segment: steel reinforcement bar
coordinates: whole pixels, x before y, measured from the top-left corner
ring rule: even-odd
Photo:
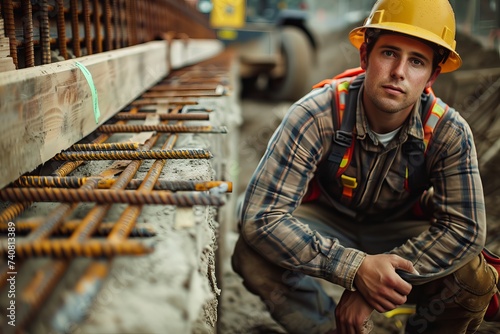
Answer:
[[[159,39],[166,33],[194,38],[215,38],[215,34],[209,25],[208,18],[197,10],[193,3],[184,0],[97,0],[0,0],[0,18],[4,17],[4,29],[10,45],[10,56],[16,68],[20,69],[65,60],[122,48]]]
[[[0,203],[4,208],[0,213],[0,233],[8,234],[14,223],[16,234],[16,255],[14,268],[17,275],[30,275],[27,286],[19,293],[16,329],[20,331],[30,326],[36,314],[51,296],[76,257],[88,257],[94,259],[77,282],[71,300],[83,305],[94,298],[110,269],[111,257],[127,255],[143,256],[154,251],[155,228],[136,223],[146,205],[169,205],[173,207],[209,206],[217,208],[225,203],[225,193],[232,190],[231,182],[223,181],[168,180],[167,163],[188,159],[211,163],[214,153],[207,149],[174,149],[177,138],[195,133],[199,136],[220,136],[227,132],[223,126],[213,124],[210,115],[214,110],[212,104],[202,105],[199,100],[205,95],[190,94],[189,100],[181,97],[191,86],[193,93],[197,88],[191,82],[201,82],[200,78],[211,77],[204,85],[212,85],[213,91],[223,84],[227,89],[229,82],[226,77],[232,57],[229,53],[223,53],[215,58],[171,74],[180,80],[171,85],[168,77],[158,84],[163,88],[153,91],[165,93],[166,104],[160,94],[153,99],[140,96],[109,122],[117,122],[105,132],[98,131],[55,157],[32,173],[27,174],[0,190]],[[70,302],[62,305],[56,317],[63,317],[68,322],[79,322],[87,309],[79,307],[77,311]],[[127,122],[149,122],[153,117],[159,122],[154,127],[140,126],[140,133],[125,136],[121,129],[133,128]],[[41,216],[32,215],[33,204],[43,205],[45,201],[57,202],[57,205]],[[0,243],[0,256],[8,258],[11,245],[8,238],[1,238]],[[4,265],[0,270],[0,288],[4,285],[13,269]],[[111,207],[122,211],[114,222],[104,221]],[[89,164],[95,164],[95,174],[89,175],[79,170]],[[136,175],[141,168],[149,171],[144,177]],[[177,87],[182,87],[180,96],[175,95]],[[203,131],[183,131],[186,129],[206,129]],[[78,211],[81,218],[76,219],[72,216]],[[2,327],[5,333],[10,333],[11,328]],[[204,131],[207,129],[224,129],[224,131]],[[194,121],[197,126],[183,123]],[[169,129],[164,132],[157,129]],[[125,141],[116,141],[115,137]]]

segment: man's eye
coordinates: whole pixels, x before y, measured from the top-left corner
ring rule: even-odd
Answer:
[[[414,65],[418,65],[419,66],[423,65],[423,62],[421,60],[417,59],[413,59],[412,62]]]
[[[383,51],[383,53],[385,56],[389,56],[389,57],[394,55],[394,52],[393,51],[385,50],[387,51]]]

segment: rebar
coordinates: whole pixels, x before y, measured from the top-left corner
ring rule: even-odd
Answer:
[[[105,0],[104,3],[104,28],[105,32],[104,45],[105,51],[109,51],[113,49],[112,40],[113,40],[112,31],[112,8],[110,2],[110,0]]]
[[[57,35],[58,47],[60,55],[66,60],[68,59],[67,42],[65,16],[64,0],[57,0],[56,8],[57,12]]]
[[[118,255],[143,255],[152,252],[153,248],[147,246],[143,243],[135,241],[125,240],[118,243],[112,243],[108,241],[94,240],[90,240],[78,243],[68,240],[63,240],[56,239],[52,240],[43,240],[31,242],[20,241],[16,243],[16,258],[21,260],[33,257],[50,257],[57,259],[79,257],[110,257]],[[0,245],[0,256],[5,257],[8,251],[7,243],[2,241]]]
[[[117,125],[114,124],[110,125],[103,125],[98,128],[97,131],[104,133],[136,132],[136,133],[140,132],[151,131],[173,133],[227,133],[227,128],[223,126],[213,126],[209,125],[205,126],[194,126],[162,124],[150,125]]]
[[[81,57],[80,37],[79,30],[79,14],[78,1],[76,0],[70,0],[71,19],[72,41],[73,52],[76,58]]]
[[[177,91],[173,91],[165,92],[154,92],[144,93],[143,96],[144,98],[153,99],[157,98],[178,97],[218,97],[224,95],[224,91],[209,90],[189,91]]]
[[[96,177],[92,178],[82,177],[61,177],[39,176],[22,176],[12,184],[15,186],[24,187],[45,187],[68,188],[79,188],[89,180],[94,178],[98,180],[97,188],[104,189],[108,189],[115,184],[116,179],[104,178],[101,179]],[[157,180],[153,186],[153,190],[187,191],[207,191],[215,187],[219,187],[226,184],[228,193],[232,191],[232,182],[224,181],[196,181],[180,180],[176,181],[164,180]],[[126,189],[138,189],[145,180],[139,179],[133,179],[127,184]]]
[[[90,7],[89,0],[82,0],[82,10],[84,26],[84,39],[86,50],[86,54],[88,55],[92,55],[93,53],[92,43],[91,28]]]
[[[136,150],[140,147],[140,143],[124,142],[117,143],[97,143],[75,144],[71,146],[69,150],[74,151],[93,151],[100,150],[104,151],[109,150]]]
[[[40,9],[41,7],[41,15],[39,19],[40,21],[40,35],[42,54],[42,64],[51,64],[51,57],[50,36],[50,32],[48,6],[48,0],[41,0]]]
[[[44,300],[48,297],[69,266],[69,262],[59,260],[49,264],[46,269],[43,268],[38,270],[32,280],[27,287],[22,293],[19,301],[18,312],[16,315],[18,327],[21,328],[25,327],[34,316]]]
[[[45,219],[28,219],[30,220],[18,221],[15,222],[16,235],[25,235],[36,229],[45,223]],[[137,224],[130,230],[130,237],[152,237],[156,235],[156,231],[152,225],[145,223]],[[51,235],[56,236],[66,236],[72,234],[82,222],[79,220],[70,220],[72,221],[67,221],[58,226],[57,229],[53,230]],[[100,224],[95,232],[95,235],[100,236],[107,236],[116,224],[116,222],[105,222]],[[9,225],[8,223],[0,223],[0,233],[7,233]]]
[[[104,151],[82,152],[64,152],[58,154],[52,159],[58,161],[64,161],[68,160],[73,161],[86,160],[84,161],[95,160],[132,160],[155,159],[210,159],[214,156],[207,150],[201,149],[179,149],[177,150],[155,150],[133,151]]]
[[[25,50],[25,67],[34,67],[35,65],[34,49],[33,32],[33,28],[32,9],[31,0],[21,0],[21,4],[23,16],[23,35],[24,39],[23,43]]]
[[[99,9],[100,7],[99,0],[93,0],[93,12],[94,26],[95,38],[94,36],[95,44],[95,49],[97,53],[101,53],[103,50],[102,45],[101,24],[101,15]]]
[[[145,99],[141,98],[141,99],[136,100],[131,103],[132,106],[155,105],[161,105],[163,104],[171,106],[174,105],[196,105],[199,103],[198,102],[194,100],[174,99],[167,98],[161,99]]]
[[[5,20],[4,25],[6,34],[9,39],[10,52],[10,56],[13,58],[13,62],[17,68],[19,68],[19,64],[17,48],[16,32],[15,25],[14,11],[13,4],[12,0],[4,0],[3,5],[4,3],[4,16]]]
[[[43,188],[5,188],[0,190],[0,200],[4,201],[31,202],[55,202],[68,203],[91,202],[105,204],[123,203],[137,205],[151,204],[164,205],[172,205],[182,207],[198,205],[213,206],[220,206],[224,204],[223,198],[202,193],[191,194],[187,193],[177,193],[173,194],[167,191],[158,191],[144,192],[132,190],[109,190],[99,189],[91,191],[83,189],[65,189]]]
[[[205,113],[201,113],[195,114],[196,113],[178,114],[170,114],[172,113],[164,114],[155,114],[147,112],[135,113],[135,114],[124,112],[120,112],[113,116],[114,119],[123,120],[143,120],[152,115],[158,116],[160,120],[209,120],[210,115]]]

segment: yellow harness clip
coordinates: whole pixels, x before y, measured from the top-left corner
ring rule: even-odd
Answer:
[[[358,184],[355,178],[344,175],[341,175],[341,180],[343,187],[343,196],[348,198],[352,198],[353,194],[353,192],[352,190],[356,188]]]
[[[356,180],[355,178],[344,175],[341,175],[341,181],[344,187],[351,188],[351,189],[355,189],[357,186],[358,185]]]

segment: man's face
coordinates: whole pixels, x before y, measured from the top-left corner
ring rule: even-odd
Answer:
[[[365,44],[361,48],[360,52],[361,60],[361,67],[366,70],[365,89],[365,97],[363,101],[367,110],[375,108],[377,112],[392,113],[403,111],[409,112],[414,104],[419,98],[424,89],[431,86],[439,74],[439,68],[432,74],[433,51],[431,47],[415,39],[399,35],[381,35],[376,42],[368,58]]]

